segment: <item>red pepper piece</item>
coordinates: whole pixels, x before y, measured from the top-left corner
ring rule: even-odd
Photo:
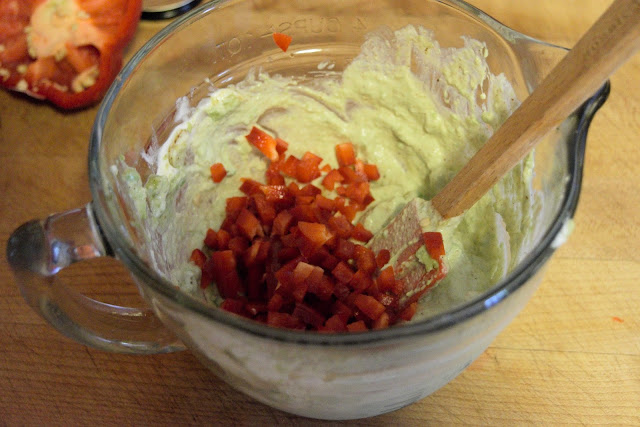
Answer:
[[[257,193],[252,196],[255,206],[257,212],[263,225],[271,226],[276,216],[276,210],[273,203],[266,199],[265,195]]]
[[[388,313],[387,312],[383,312],[372,324],[372,329],[381,329],[386,328],[389,326],[390,322],[390,317]]]
[[[271,162],[266,172],[266,183],[269,185],[285,185],[285,181],[284,177],[280,174],[280,161],[276,162]]]
[[[316,328],[323,325],[325,321],[325,318],[319,312],[308,305],[303,303],[299,302],[295,304],[295,307],[292,313],[293,316],[301,320],[304,324],[312,326]]]
[[[379,251],[379,252],[376,256],[376,263],[378,267],[378,268],[382,268],[389,262],[391,257],[390,252],[390,251],[386,249],[383,249]]]
[[[336,210],[336,202],[332,199],[325,197],[320,194],[319,194],[315,196],[315,202],[317,206],[323,209],[333,212]]]
[[[282,51],[286,52],[292,40],[292,37],[288,35],[281,33],[273,33],[273,37],[274,41]]]
[[[376,165],[374,164],[364,164],[363,167],[364,172],[366,175],[368,180],[370,181],[374,181],[379,179],[380,178],[380,174]]]
[[[288,148],[288,143],[285,141],[279,138],[276,138],[276,150],[281,157],[284,154]]]
[[[243,209],[238,216],[236,223],[241,231],[249,240],[253,240],[254,236],[263,236],[263,231],[261,225],[258,219],[247,209]]]
[[[204,244],[211,249],[216,249],[217,247],[217,232],[212,229],[209,228],[206,233],[206,236],[204,240]]]
[[[240,191],[249,196],[256,193],[262,192],[262,184],[252,179],[248,178],[241,178],[242,183],[240,187]]]
[[[223,178],[227,175],[227,171],[221,163],[215,163],[210,167],[210,171],[212,179],[214,183],[218,183],[222,181]]]
[[[306,237],[310,242],[319,247],[332,237],[331,233],[324,224],[316,223],[304,222],[302,221],[298,223],[298,227],[302,235]]]
[[[272,233],[278,235],[282,236],[288,233],[290,226],[294,223],[294,218],[292,214],[287,210],[282,210],[284,211],[279,212],[273,222]]]
[[[350,167],[343,166],[338,169],[340,173],[344,178],[344,183],[349,183],[366,182],[367,180],[366,175],[362,174],[358,174],[355,170]]]
[[[210,260],[213,276],[221,296],[224,298],[236,298],[244,295],[244,288],[241,280],[238,274],[237,267],[236,258],[231,250],[212,252]]]
[[[258,128],[254,126],[246,137],[249,143],[250,143],[260,150],[269,160],[274,161],[278,161],[279,157],[279,153],[276,149],[277,143],[276,139],[267,133]]]
[[[331,230],[338,236],[343,238],[347,238],[351,237],[353,226],[349,220],[341,215],[333,215],[328,221],[328,225]]]
[[[356,182],[358,183],[353,183],[347,186],[345,194],[346,197],[352,200],[360,205],[364,205],[368,195],[370,194],[370,188],[368,182]]]
[[[441,257],[445,255],[445,250],[443,241],[442,234],[438,232],[424,232],[423,235],[423,240],[428,253],[432,259],[437,260]]]
[[[417,310],[417,302],[414,302],[408,305],[401,313],[400,311],[399,317],[403,320],[408,321],[412,319],[415,314]]]
[[[288,313],[284,313],[269,311],[267,314],[267,324],[271,326],[292,329],[304,329],[304,325],[302,321]]]
[[[336,183],[339,183],[345,180],[344,176],[340,172],[340,171],[336,169],[331,169],[327,174],[322,181],[322,185],[329,190],[333,191]]]
[[[300,161],[296,156],[290,155],[285,161],[280,163],[280,171],[293,178],[295,178],[297,173],[297,166]]]
[[[392,291],[394,287],[395,283],[395,277],[393,267],[389,266],[381,271],[376,280],[377,282],[378,288],[380,292]]]
[[[343,283],[349,283],[353,278],[354,274],[350,267],[344,262],[340,261],[332,271],[332,275],[339,281]]]
[[[335,148],[337,160],[339,165],[343,167],[350,166],[354,165],[356,160],[355,149],[352,143],[348,142],[346,143],[338,144]]]
[[[358,320],[347,325],[347,330],[350,332],[354,332],[367,331],[368,329],[366,325],[363,320]]]
[[[249,241],[245,237],[241,236],[236,236],[231,238],[228,244],[228,248],[233,252],[235,257],[238,258],[242,257],[245,252],[249,247]]]
[[[194,249],[192,252],[190,259],[195,265],[202,269],[206,260],[206,255],[199,249]]]
[[[223,229],[220,229],[217,233],[217,249],[220,250],[224,250],[228,249],[228,244],[231,238],[231,237],[230,233]]]
[[[377,265],[375,259],[375,255],[372,250],[364,246],[360,245],[356,245],[354,249],[354,256],[358,270],[362,271],[366,274],[370,275],[377,270]]]
[[[355,296],[354,301],[355,306],[363,312],[366,316],[372,320],[377,320],[385,311],[385,307],[378,301],[374,297],[367,295],[359,294]]]
[[[4,48],[0,54],[0,65],[7,75],[0,78],[0,85],[11,90],[21,91],[34,98],[46,99],[61,109],[75,109],[85,107],[95,103],[103,97],[121,67],[123,50],[134,35],[140,17],[142,0],[111,0],[46,2],[41,0],[23,1],[5,1],[0,2],[0,43]]]
[[[229,217],[231,221],[235,221],[241,210],[247,207],[248,203],[248,198],[243,196],[239,197],[233,197],[227,198],[225,210],[227,219]]]
[[[357,213],[357,212],[361,210],[361,207],[356,203],[352,203],[345,205],[341,207],[339,205],[338,209],[344,216],[348,221],[352,221],[354,220]]]
[[[347,327],[345,323],[339,315],[334,315],[327,319],[327,320],[324,325],[327,331],[338,332],[346,331]]]
[[[354,227],[351,232],[351,237],[356,240],[367,243],[373,236],[373,233],[366,229],[364,227],[361,223],[357,223]]]

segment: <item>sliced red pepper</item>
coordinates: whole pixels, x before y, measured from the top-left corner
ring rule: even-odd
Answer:
[[[9,89],[23,92],[35,98],[44,99],[63,109],[76,109],[93,104],[101,99],[121,68],[123,50],[134,34],[141,14],[142,0],[29,0],[11,1],[3,0],[0,4],[0,57],[0,85]]]
[[[286,52],[292,40],[292,37],[288,35],[281,33],[273,33],[273,38],[275,42],[278,46],[281,49],[285,52]]]

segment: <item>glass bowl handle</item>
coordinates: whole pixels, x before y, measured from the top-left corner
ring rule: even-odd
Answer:
[[[60,332],[82,344],[103,350],[124,353],[148,354],[184,350],[184,345],[171,334],[149,308],[141,309],[116,306],[94,300],[71,289],[55,279],[55,275],[64,268],[79,261],[110,255],[94,217],[90,202],[84,207],[54,214],[43,220],[29,221],[15,230],[9,239],[7,246],[7,258],[26,302]]]

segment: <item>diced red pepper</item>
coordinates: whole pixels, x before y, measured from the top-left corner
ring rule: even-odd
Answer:
[[[339,166],[351,166],[355,164],[356,158],[355,151],[354,147],[352,143],[348,142],[348,143],[337,144],[335,148],[336,152],[336,156],[338,161]]]
[[[314,244],[319,247],[332,237],[331,233],[324,224],[316,223],[311,223],[302,221],[298,223],[298,227],[301,233]]]
[[[389,314],[385,311],[372,323],[372,329],[381,329],[386,328],[388,327],[390,322],[390,318]]]
[[[339,205],[338,209],[344,216],[348,221],[353,221],[358,211],[361,211],[360,206],[355,203],[350,203],[350,204],[342,206],[341,208]]]
[[[280,163],[280,171],[293,178],[295,178],[297,173],[297,166],[300,161],[296,156],[290,155],[285,161]]]
[[[399,317],[403,320],[407,321],[411,320],[417,311],[417,302],[413,302],[408,306],[401,312],[400,311]]]
[[[262,236],[263,234],[261,225],[259,221],[250,211],[245,208],[239,213],[236,223],[245,236],[251,241],[255,236]]]
[[[343,261],[340,261],[332,271],[332,275],[339,281],[343,283],[349,283],[353,278],[354,274],[350,267]]]
[[[248,178],[241,178],[242,183],[240,189],[243,193],[249,196],[253,194],[261,192],[263,185],[256,181],[252,179]]]
[[[368,273],[363,270],[359,270],[355,272],[355,273],[352,279],[348,285],[353,289],[355,295],[364,292],[371,287],[374,282],[372,278],[370,273]]]
[[[238,274],[237,267],[236,258],[231,250],[227,250],[223,251],[216,251],[212,252],[211,257],[213,273],[213,277],[215,281],[221,296],[224,298],[236,298],[242,296],[244,293],[244,288],[241,280]]]
[[[308,305],[303,303],[299,302],[295,304],[295,307],[292,313],[293,316],[301,320],[304,324],[308,324],[313,326],[317,328],[318,327],[323,325],[326,319],[319,312]]]
[[[280,310],[282,306],[284,303],[284,299],[281,294],[277,293],[276,293],[269,299],[267,307],[269,311],[275,312]]]
[[[266,183],[269,185],[285,185],[285,181],[284,177],[280,174],[280,161],[276,162],[271,162],[265,174],[266,178]]]
[[[279,159],[279,155],[276,149],[277,144],[276,139],[267,133],[258,128],[254,126],[246,137],[249,143],[250,143],[260,150],[268,159],[275,162]]]
[[[350,332],[359,332],[368,330],[367,326],[366,325],[363,320],[358,320],[347,325],[347,330]]]
[[[384,292],[393,290],[395,285],[395,277],[393,269],[394,267],[390,266],[382,270],[381,270],[377,278],[377,282],[379,291]]]
[[[303,187],[299,189],[298,196],[309,196],[314,197],[322,193],[321,189],[311,184],[308,184]]]
[[[358,270],[360,270],[370,275],[376,270],[377,266],[375,259],[375,255],[372,250],[364,246],[360,245],[356,245],[354,249],[354,256]]]
[[[290,226],[294,223],[294,218],[292,214],[287,210],[282,210],[284,211],[279,212],[273,222],[272,233],[282,236],[288,233]]]
[[[212,249],[216,249],[217,247],[217,232],[210,228],[209,228],[206,233],[205,240],[204,238],[204,243],[208,248]]]
[[[357,223],[352,230],[351,235],[352,238],[359,241],[363,242],[367,242],[373,237],[373,233],[366,229],[364,227],[361,223]]]
[[[267,200],[264,194],[257,193],[251,196],[254,201],[256,210],[263,224],[271,226],[276,216],[276,210],[273,203]]]
[[[224,310],[236,314],[243,315],[244,313],[245,302],[239,299],[227,298],[223,302],[220,307]]]
[[[379,252],[376,256],[376,263],[379,269],[383,268],[391,259],[390,251],[386,249],[383,249],[379,251]]]
[[[353,226],[344,216],[340,215],[334,215],[329,219],[328,224],[329,228],[337,235],[343,238],[347,238],[351,237],[351,233],[353,228]]]
[[[276,138],[276,150],[280,156],[281,155],[285,153],[284,152],[288,149],[288,143],[285,141],[279,138]]]
[[[339,183],[345,180],[344,176],[340,172],[340,171],[336,169],[331,169],[327,174],[322,181],[322,185],[329,190],[333,191],[336,183]]]
[[[281,185],[268,185],[264,186],[260,185],[260,190],[265,196],[267,201],[275,202],[287,199],[292,199],[293,196],[287,186]]]
[[[341,316],[340,316],[336,314],[327,319],[324,326],[330,331],[335,332],[339,332],[346,331],[347,329],[345,322],[342,320]]]
[[[271,311],[267,312],[267,324],[271,326],[290,329],[303,329],[304,325],[299,319],[287,313],[283,313]]]
[[[354,304],[368,317],[372,320],[378,319],[385,311],[385,307],[378,301],[374,297],[361,294],[357,294],[354,299]]]
[[[218,183],[222,181],[223,179],[227,174],[227,172],[222,163],[215,163],[210,167],[210,171],[212,179],[214,183]]]
[[[428,253],[432,259],[437,260],[441,257],[445,255],[445,250],[443,241],[442,234],[438,232],[424,232],[423,235],[423,240]]]
[[[356,245],[352,242],[343,238],[339,238],[337,242],[336,247],[334,251],[334,255],[342,260],[347,261],[353,258],[355,253],[355,249]]]
[[[194,249],[191,254],[190,260],[197,266],[202,269],[206,260],[206,255],[199,249]]]
[[[238,258],[242,257],[245,252],[249,247],[249,243],[245,237],[241,236],[236,236],[231,238],[228,244],[228,248],[233,251],[235,257]]]
[[[288,35],[281,33],[273,33],[273,37],[274,41],[282,51],[286,52],[292,40],[292,37]]]
[[[368,180],[370,181],[374,181],[379,179],[380,178],[380,174],[376,165],[374,164],[364,164],[363,167],[364,172],[366,175]]]
[[[248,198],[244,196],[240,197],[231,197],[226,199],[226,205],[225,210],[227,218],[231,218],[231,221],[235,221],[241,210],[247,207],[248,202]]]
[[[345,194],[344,196],[352,200],[360,205],[364,205],[368,195],[370,194],[370,188],[368,182],[358,182],[350,184],[346,188]]]

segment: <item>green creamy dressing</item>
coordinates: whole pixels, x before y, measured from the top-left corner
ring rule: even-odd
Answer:
[[[156,267],[187,292],[198,292],[199,270],[187,261],[193,248],[201,247],[207,228],[219,228],[225,214],[225,199],[239,195],[240,177],[250,177],[263,181],[267,163],[265,157],[244,139],[255,124],[289,143],[288,153],[300,157],[307,151],[317,154],[333,167],[337,167],[334,148],[337,143],[352,141],[362,161],[378,165],[381,178],[370,185],[375,200],[357,219],[373,232],[378,232],[407,202],[416,197],[430,199],[451,179],[516,107],[518,103],[514,91],[504,76],[491,74],[486,62],[487,50],[484,44],[467,38],[462,48],[441,48],[429,31],[419,27],[409,26],[397,31],[383,30],[369,36],[360,53],[342,73],[325,72],[308,78],[287,78],[254,71],[243,82],[215,90],[192,111],[162,146],[152,167],[154,172],[143,186],[127,178],[141,221],[154,240]],[[533,157],[529,156],[461,217],[432,225],[443,234],[449,271],[447,278],[423,299],[421,315],[429,315],[475,296],[499,281],[516,264],[527,245],[535,204],[531,188]],[[210,177],[209,167],[220,161],[229,173],[222,182],[215,184]],[[435,262],[422,250],[418,259],[428,267]]]

